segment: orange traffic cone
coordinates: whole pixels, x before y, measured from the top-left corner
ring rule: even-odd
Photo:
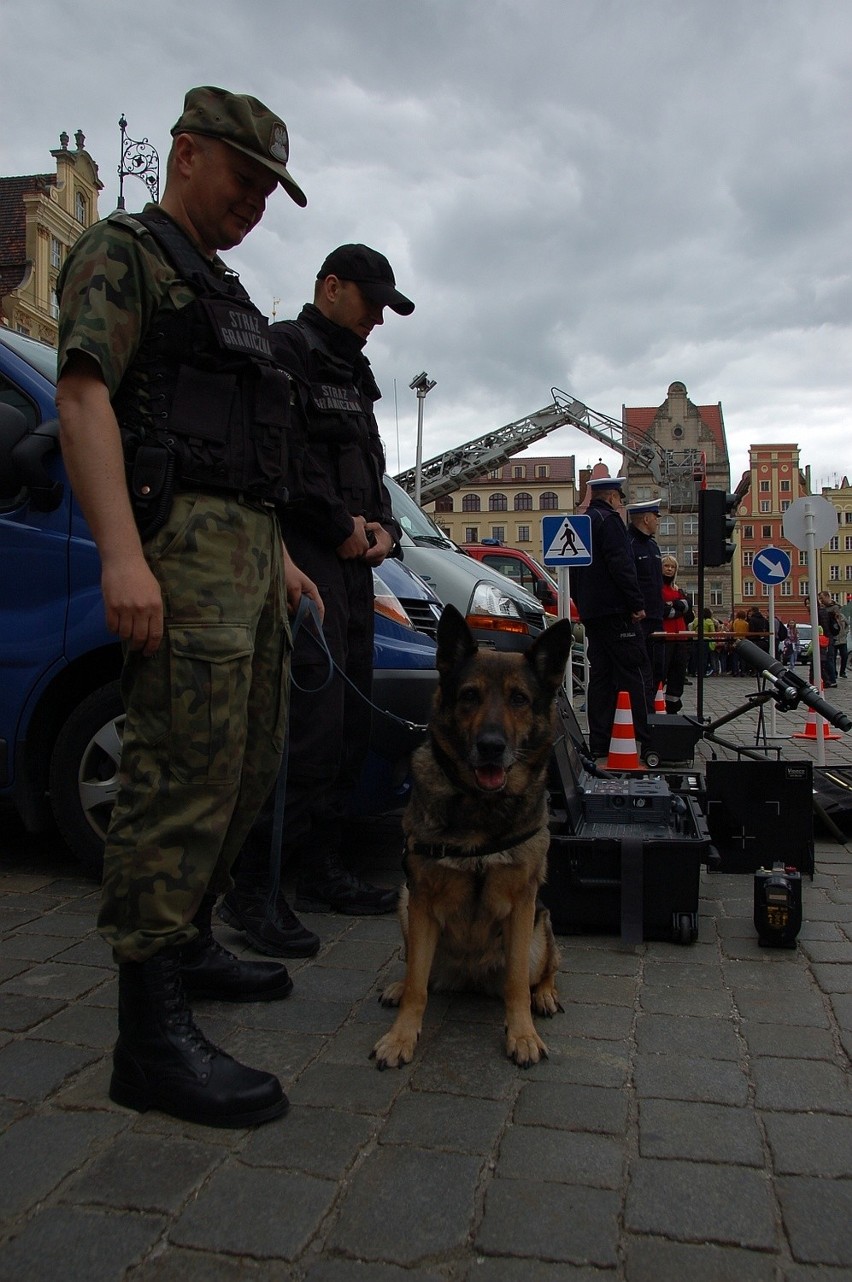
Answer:
[[[619,690],[612,729],[612,733],[606,766],[607,770],[619,771],[643,769],[638,756],[629,692]]]
[[[798,739],[817,741],[820,736],[817,733],[817,716],[813,709],[809,709],[805,727],[802,732],[794,732],[790,737]],[[823,741],[843,738],[842,735],[831,730],[825,719],[819,718]]]
[[[666,703],[662,683],[660,683],[657,689],[654,705],[654,709],[655,713],[666,713]]]

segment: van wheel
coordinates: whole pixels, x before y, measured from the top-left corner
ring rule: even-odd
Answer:
[[[103,865],[103,850],[107,827],[117,792],[124,713],[118,681],[114,681],[92,693],[72,711],[58,734],[51,759],[49,775],[50,804],[60,834],[88,874],[100,879]]]

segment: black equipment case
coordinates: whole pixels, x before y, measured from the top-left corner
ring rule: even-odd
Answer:
[[[599,933],[620,934],[624,944],[635,945],[644,939],[691,943],[697,936],[700,866],[712,857],[708,831],[696,802],[689,794],[674,795],[664,777],[648,774],[593,776],[581,760],[582,738],[567,700],[558,700],[560,728],[550,765],[551,840],[548,862],[548,879],[540,894],[551,914],[554,930],[562,934]]]
[[[753,873],[780,860],[812,878],[814,871],[813,803],[814,797],[813,767],[810,759],[776,761],[737,760],[733,761],[710,760],[706,766],[706,815],[712,841],[722,859],[716,870],[726,873]]]

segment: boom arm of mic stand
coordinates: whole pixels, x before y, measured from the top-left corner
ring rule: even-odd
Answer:
[[[801,702],[823,717],[829,724],[845,733],[852,730],[852,721],[846,714],[829,703],[821,696],[818,690],[793,671],[776,661],[760,647],[746,639],[739,639],[734,642],[735,647],[751,666],[759,669],[774,688],[776,705],[782,711],[792,710]]]

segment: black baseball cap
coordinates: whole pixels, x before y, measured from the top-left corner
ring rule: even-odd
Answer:
[[[384,306],[388,306],[398,314],[405,316],[412,314],[415,304],[395,288],[395,278],[389,262],[385,256],[363,244],[349,244],[338,247],[328,255],[317,275],[318,281],[332,275],[342,280],[355,282],[365,297]]]

